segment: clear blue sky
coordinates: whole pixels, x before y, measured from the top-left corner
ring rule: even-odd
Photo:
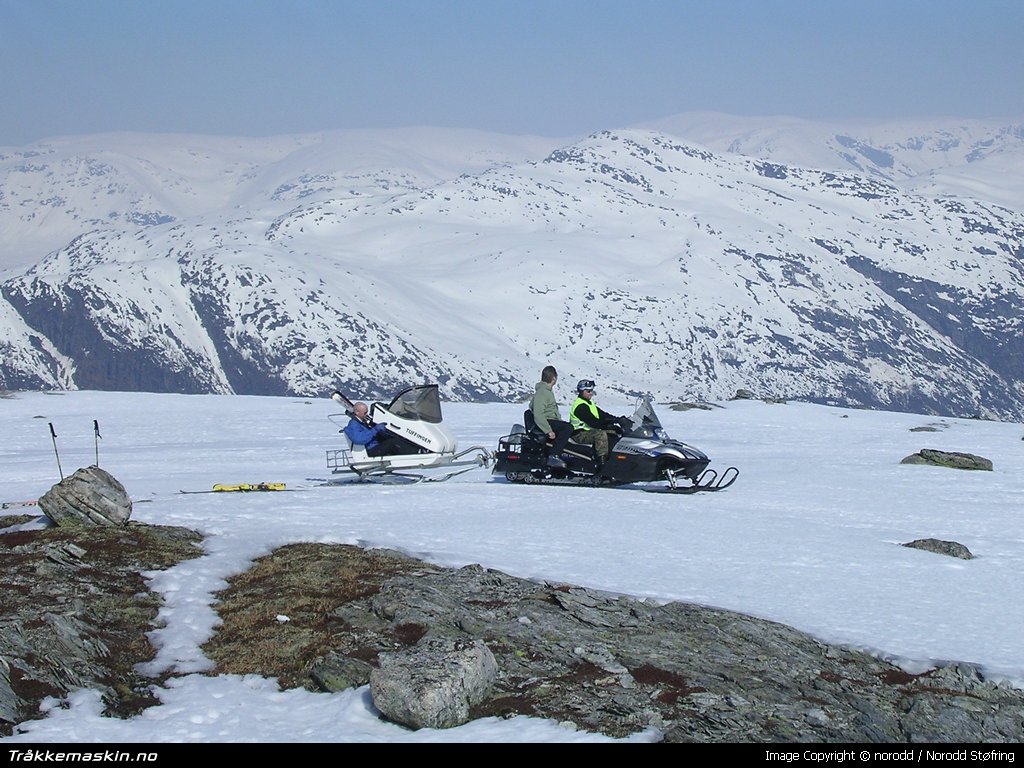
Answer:
[[[568,137],[699,109],[745,115],[790,115],[815,119],[937,117],[1017,118],[1024,115],[1024,0],[437,0],[0,0],[0,145],[20,145],[51,136],[111,131],[182,132],[259,136],[330,129],[430,125]]]

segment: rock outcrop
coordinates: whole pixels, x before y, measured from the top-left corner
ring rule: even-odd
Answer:
[[[993,471],[993,464],[991,460],[969,453],[944,451],[933,449],[923,449],[917,453],[906,457],[899,463],[904,464],[921,464],[959,469]]]
[[[13,724],[37,716],[40,702],[47,697],[60,698],[81,687],[101,690],[108,715],[132,715],[157,702],[150,687],[156,682],[137,673],[136,667],[156,655],[146,634],[154,628],[161,603],[159,596],[150,592],[140,572],[163,569],[177,562],[201,555],[200,535],[184,529],[128,523],[120,526],[80,525],[25,531],[0,529],[0,690],[0,736],[10,735]],[[22,520],[17,517],[2,517],[0,526],[13,526]]]
[[[938,539],[934,538],[924,538],[905,543],[903,546],[910,548],[914,548],[935,553],[967,560],[973,559],[974,556],[966,546],[958,542]]]
[[[685,603],[661,604],[565,584],[530,581],[474,565],[448,570],[394,552],[328,544],[291,544],[259,559],[214,597],[222,623],[203,649],[219,674],[253,674],[276,678],[283,687],[326,692],[367,685],[381,714],[409,728],[442,728],[480,717],[535,716],[620,738],[642,732],[666,742],[887,742],[986,743],[1019,741],[1024,714],[1024,693],[965,663],[947,663],[915,675],[868,653],[821,642],[793,628],[741,614]],[[0,735],[9,734],[15,723],[34,717],[44,696],[60,697],[83,685],[103,691],[107,715],[132,716],[157,701],[152,689],[166,681],[142,678],[139,663],[154,657],[147,640],[160,604],[139,574],[201,554],[200,537],[191,531],[130,523],[123,526],[80,526],[0,533],[0,716]]]
[[[1016,742],[1024,715],[1024,692],[990,679],[972,664],[950,663],[917,675],[864,652],[823,643],[791,627],[727,611],[683,603],[660,604],[563,584],[534,582],[476,566],[445,570],[399,554],[337,545],[291,545],[259,560],[218,596],[223,624],[205,649],[223,672],[263,674],[317,691],[369,684],[376,704],[375,671],[390,666],[392,654],[420,660],[422,676],[457,692],[466,672],[447,657],[421,653],[424,647],[488,647],[498,669],[485,698],[469,708],[468,717],[531,715],[618,737],[646,731],[667,742]],[[273,599],[295,607],[311,601],[318,610],[288,612],[290,621],[274,628],[281,636],[272,641],[265,628],[248,640],[241,634],[269,609],[256,599],[258,583],[274,589]],[[389,715],[391,704],[379,705],[383,714],[410,727],[418,727],[407,715]],[[418,695],[411,676],[405,688],[410,701]],[[271,643],[289,651],[271,661]],[[294,659],[316,657],[304,670]],[[323,606],[333,597],[336,607],[323,614]],[[456,672],[442,683],[445,668]],[[243,652],[259,642],[259,653]]]

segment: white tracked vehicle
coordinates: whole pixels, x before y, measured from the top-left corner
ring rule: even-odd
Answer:
[[[433,384],[411,386],[397,394],[387,406],[377,401],[370,405],[368,415],[371,424],[385,424],[388,432],[396,437],[401,452],[384,456],[369,456],[365,446],[354,444],[343,431],[353,413],[354,403],[339,391],[332,393],[332,399],[345,408],[345,414],[329,414],[328,419],[338,427],[345,446],[327,452],[327,464],[332,473],[357,481],[404,481],[409,482],[442,481],[479,467],[489,467],[494,455],[481,445],[459,450],[458,441],[443,423],[438,385]]]

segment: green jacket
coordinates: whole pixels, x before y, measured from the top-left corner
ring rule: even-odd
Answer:
[[[535,387],[535,393],[531,401],[530,407],[536,424],[543,432],[548,433],[552,432],[549,420],[563,420],[550,385],[544,382],[538,382]]]

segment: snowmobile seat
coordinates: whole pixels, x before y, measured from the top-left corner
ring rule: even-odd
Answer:
[[[328,451],[328,464],[329,468],[337,470],[347,467],[353,463],[361,460],[365,460],[365,450],[360,450],[358,456],[355,451],[363,446],[356,446],[342,429],[341,434],[343,445],[342,449]]]
[[[551,445],[551,441],[548,440],[546,435],[536,423],[531,409],[527,408],[524,412],[524,425],[527,436],[535,441],[544,443],[546,445]]]

